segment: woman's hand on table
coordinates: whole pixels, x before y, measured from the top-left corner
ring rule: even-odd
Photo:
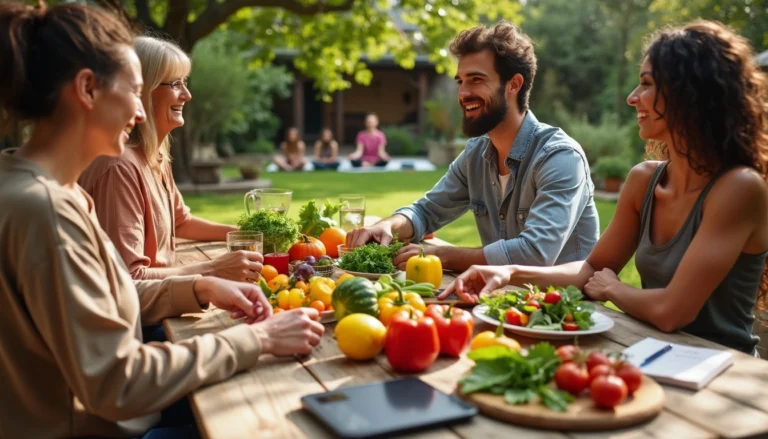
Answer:
[[[234,319],[246,316],[249,323],[262,321],[272,315],[272,308],[268,300],[259,287],[251,283],[236,282],[214,277],[204,277],[194,281],[193,288],[199,303],[204,304],[211,303],[217,308],[229,311]]]
[[[510,268],[507,266],[476,266],[471,267],[466,271],[457,277],[455,281],[448,286],[443,293],[438,296],[438,299],[443,300],[448,297],[451,293],[455,292],[461,300],[470,303],[477,303],[478,299],[481,294],[488,293],[508,285],[510,274]]]
[[[585,285],[584,290],[585,294],[591,299],[599,301],[605,301],[609,300],[607,296],[609,291],[621,282],[616,274],[611,269],[605,268],[603,270],[597,271],[593,274]]]
[[[277,356],[288,356],[298,354],[305,355],[310,353],[314,347],[318,345],[324,333],[324,326],[317,321],[319,315],[318,311],[312,308],[301,307],[275,314],[270,318],[254,325],[262,344],[262,353],[267,353]]]
[[[241,251],[229,252],[218,257],[207,263],[209,268],[207,275],[242,282],[256,281],[259,277],[258,273],[262,271],[263,255],[257,252],[239,250]]]

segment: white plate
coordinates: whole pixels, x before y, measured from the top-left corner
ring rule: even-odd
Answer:
[[[350,271],[339,268],[337,268],[338,270],[352,275],[356,277],[361,277],[366,278],[372,281],[376,281],[384,274],[372,273],[367,273]],[[398,280],[405,280],[405,272],[400,270],[394,273],[389,273],[392,277]]]
[[[504,328],[509,330],[514,333],[532,338],[557,340],[564,339],[570,339],[579,336],[598,334],[609,330],[614,326],[614,322],[610,317],[595,311],[592,315],[593,322],[595,323],[593,327],[587,330],[571,331],[559,331],[536,329],[512,325],[504,323]],[[486,315],[488,309],[487,305],[477,305],[473,310],[473,314],[479,319],[487,323],[498,326],[500,322]]]

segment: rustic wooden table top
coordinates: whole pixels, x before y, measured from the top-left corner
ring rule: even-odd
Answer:
[[[308,357],[293,359],[280,359],[264,354],[256,367],[222,382],[196,391],[190,397],[201,434],[207,438],[288,437],[333,437],[324,427],[301,407],[300,396],[336,389],[340,387],[390,379],[399,375],[391,369],[383,354],[371,361],[357,362],[346,360],[333,338],[335,324],[328,324],[322,341]],[[627,429],[595,433],[562,432],[531,429],[503,423],[479,414],[471,423],[407,436],[430,438],[506,438],[511,437],[540,438],[631,438],[768,437],[768,362],[733,350],[735,364],[698,393],[665,385],[666,403],[664,411],[653,420]],[[646,337],[697,346],[727,349],[722,346],[685,333],[665,334],[626,315],[597,305],[601,312],[610,316],[616,324],[609,332],[579,340],[581,345],[590,348],[622,349]],[[235,324],[225,312],[215,310],[202,314],[191,314],[165,321],[167,336],[174,341],[221,330]],[[459,379],[471,368],[472,362],[466,358],[452,359],[440,357],[420,378],[446,393],[453,392]],[[227,251],[224,243],[206,243],[184,242],[177,247],[179,265],[209,260]],[[476,332],[495,328],[478,321]],[[514,336],[524,346],[537,341]],[[445,276],[444,287],[452,280],[452,276]]]

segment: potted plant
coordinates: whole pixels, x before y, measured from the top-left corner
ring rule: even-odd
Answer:
[[[427,119],[431,127],[437,135],[439,139],[427,141],[428,159],[436,166],[447,166],[456,158],[462,145],[457,144],[456,138],[462,124],[463,112],[457,100],[457,84],[448,78],[442,78],[437,81],[432,91],[432,98],[424,103],[427,114]]]
[[[631,167],[625,158],[617,157],[601,157],[596,163],[593,169],[595,174],[603,179],[606,192],[618,192],[621,184],[623,182]]]
[[[243,180],[256,180],[260,177],[261,169],[261,164],[258,162],[252,162],[248,163],[242,163],[239,167],[240,174]]]

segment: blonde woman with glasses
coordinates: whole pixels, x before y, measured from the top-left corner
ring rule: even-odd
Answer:
[[[147,113],[147,121],[132,131],[125,153],[118,157],[102,157],[96,160],[80,178],[80,183],[94,199],[99,222],[116,246],[134,279],[161,279],[173,275],[204,274],[239,281],[253,280],[261,270],[263,258],[260,253],[244,251],[226,254],[211,261],[180,267],[173,267],[175,260],[175,239],[180,238],[203,241],[224,241],[227,232],[237,230],[235,226],[213,223],[191,215],[173,179],[170,162],[169,145],[169,132],[184,125],[183,108],[193,98],[187,86],[191,65],[189,57],[174,43],[151,37],[142,36],[136,39],[135,48],[141,63],[144,82],[141,99]]]

